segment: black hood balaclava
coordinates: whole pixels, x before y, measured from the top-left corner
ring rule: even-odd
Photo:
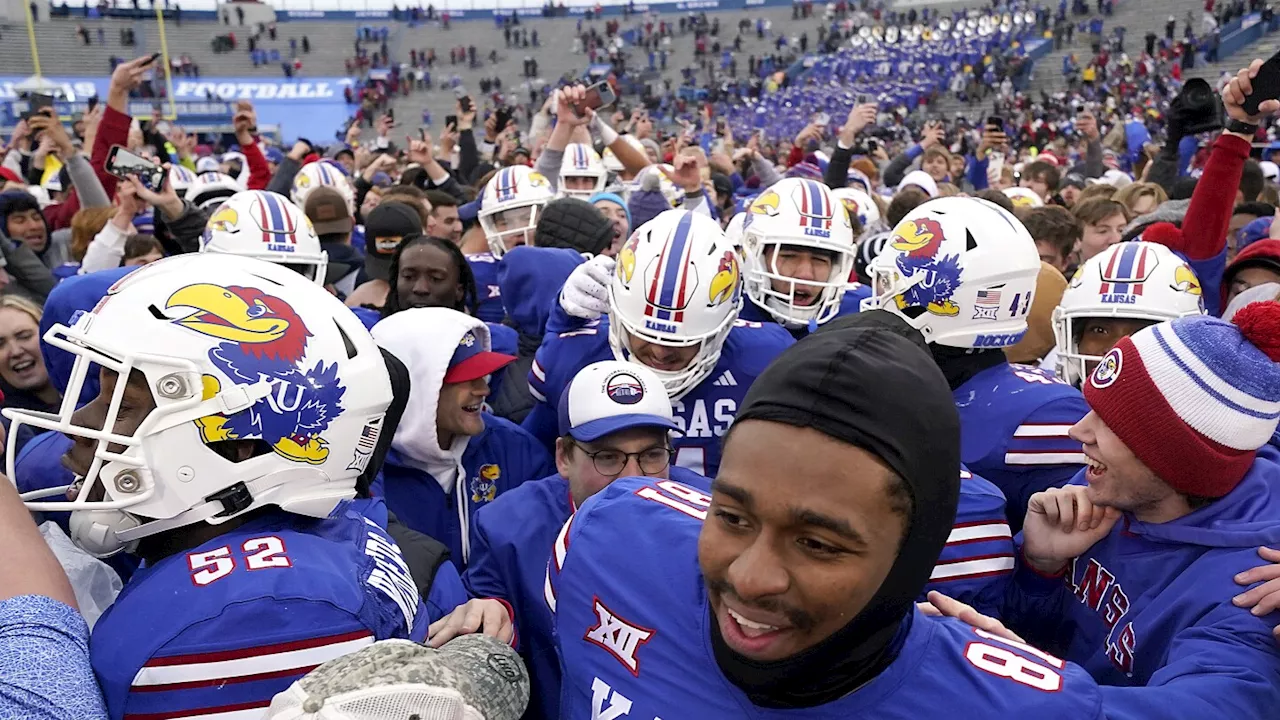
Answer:
[[[809,428],[875,454],[903,479],[912,497],[912,509],[896,561],[873,598],[849,623],[813,647],[781,661],[759,662],[740,655],[726,645],[715,621],[710,622],[714,655],[722,672],[758,706],[772,708],[808,708],[837,700],[878,676],[894,659],[894,638],[913,609],[951,532],[959,497],[960,423],[948,383],[933,360],[921,334],[898,317],[884,311],[870,311],[836,319],[781,354],[752,385],[734,422],[762,420]]]

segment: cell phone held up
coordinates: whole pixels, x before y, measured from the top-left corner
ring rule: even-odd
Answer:
[[[601,81],[586,88],[583,101],[579,107],[580,110],[595,110],[612,105],[618,100],[615,92],[607,81]]]
[[[1258,114],[1261,103],[1273,99],[1280,99],[1280,51],[1265,61],[1255,77],[1251,79],[1252,93],[1245,100],[1241,106],[1246,113],[1252,116]]]
[[[105,168],[108,173],[118,178],[132,178],[136,180],[146,188],[154,192],[158,192],[162,189],[166,176],[166,172],[163,167],[131,152],[122,146],[114,145],[110,150],[105,163]]]

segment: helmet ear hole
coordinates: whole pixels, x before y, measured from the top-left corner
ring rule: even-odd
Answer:
[[[923,306],[909,306],[901,309],[901,313],[906,317],[913,320],[918,318],[926,312],[927,308]]]

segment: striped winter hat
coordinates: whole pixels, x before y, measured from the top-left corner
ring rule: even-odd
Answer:
[[[1163,481],[1183,494],[1215,498],[1228,494],[1240,481],[1252,465],[1257,449],[1270,441],[1280,418],[1280,303],[1254,303],[1235,314],[1234,324],[1206,316],[1187,317],[1151,326],[1119,342],[1097,366],[1083,390],[1088,404],[1132,452]]]

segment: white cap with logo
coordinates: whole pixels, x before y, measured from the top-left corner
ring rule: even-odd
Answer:
[[[611,360],[588,365],[577,373],[561,395],[559,406],[559,430],[561,435],[569,435],[578,441],[591,442],[607,435],[632,427],[658,427],[677,431],[681,428],[675,423],[669,396],[661,380],[652,370],[636,363]]]

